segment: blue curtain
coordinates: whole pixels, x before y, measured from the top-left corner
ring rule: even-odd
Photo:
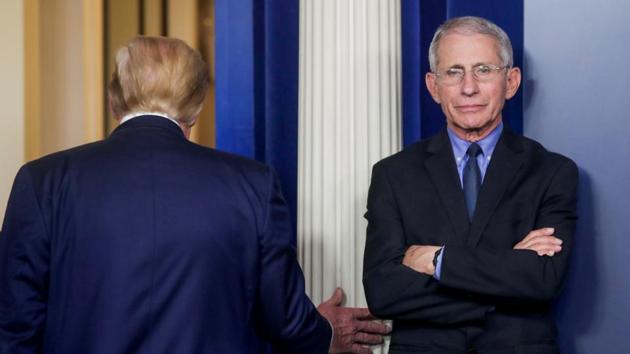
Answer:
[[[448,18],[470,15],[484,17],[494,22],[506,31],[513,44],[515,66],[522,67],[523,59],[523,1],[482,0],[478,1],[460,0],[401,0],[402,84],[403,144],[406,146],[434,134],[444,126],[444,117],[439,106],[433,101],[424,83],[424,75],[429,70],[428,55],[429,45],[436,28]],[[507,102],[503,114],[504,120],[515,132],[522,133],[522,88],[516,96]]]
[[[290,207],[294,229],[296,224],[297,184],[297,134],[298,112],[299,26],[299,0],[217,0],[215,4],[216,32],[216,145],[218,149],[249,157],[271,165],[278,174],[284,195]]]

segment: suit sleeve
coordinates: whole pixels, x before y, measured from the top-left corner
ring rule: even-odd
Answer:
[[[32,181],[27,168],[23,167],[16,177],[9,199],[0,241],[0,354],[15,354],[38,353],[42,350],[43,334],[46,315],[49,262],[49,242],[39,203],[34,190]]]
[[[384,168],[378,164],[374,166],[368,197],[368,203],[366,216],[368,223],[364,260],[363,280],[368,306],[373,314],[380,318],[402,320],[422,320],[440,324],[453,324],[476,320],[483,320],[490,307],[468,299],[467,295],[457,290],[443,287],[432,277],[417,272],[401,264],[407,248],[400,211]]]
[[[535,252],[527,250],[495,249],[482,247],[472,248],[464,246],[449,246],[445,249],[440,283],[445,286],[477,294],[494,296],[507,303],[547,301],[555,297],[558,293],[567,270],[576,222],[576,193],[578,181],[577,167],[572,161],[567,160],[557,168],[538,209],[534,229],[545,227],[555,227],[555,235],[563,240],[562,251],[552,256],[538,256]]]
[[[255,313],[259,329],[272,343],[275,350],[284,353],[328,353],[332,335],[332,329],[327,320],[321,316],[305,293],[303,273],[297,261],[295,248],[292,244],[293,233],[287,206],[282,196],[278,180],[274,173],[270,172],[270,184],[267,208],[267,216],[260,240],[260,264],[261,268]]]

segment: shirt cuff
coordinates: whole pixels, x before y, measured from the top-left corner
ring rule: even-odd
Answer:
[[[441,276],[441,270],[442,262],[445,250],[445,246],[442,246],[442,248],[440,254],[438,255],[436,264],[435,271],[433,277],[437,280],[439,281]]]

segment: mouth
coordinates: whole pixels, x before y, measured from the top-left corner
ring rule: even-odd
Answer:
[[[456,109],[461,112],[466,113],[471,113],[478,112],[484,109],[486,105],[478,104],[464,104],[466,105],[461,105],[455,106]]]

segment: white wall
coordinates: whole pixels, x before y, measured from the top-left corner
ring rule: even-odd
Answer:
[[[0,5],[0,59],[0,168],[0,216],[4,216],[5,209],[13,179],[19,167],[24,161],[24,67],[23,60],[24,56],[23,39],[23,13],[22,0],[1,0]]]
[[[588,0],[526,0],[524,15],[525,78],[524,87],[524,134],[542,142],[549,149],[569,156],[579,165],[581,174],[579,197],[579,222],[569,279],[559,305],[557,316],[563,353],[596,353],[617,354],[628,353],[630,346],[630,277],[627,270],[630,265],[630,47],[630,2],[623,0],[592,1]]]

